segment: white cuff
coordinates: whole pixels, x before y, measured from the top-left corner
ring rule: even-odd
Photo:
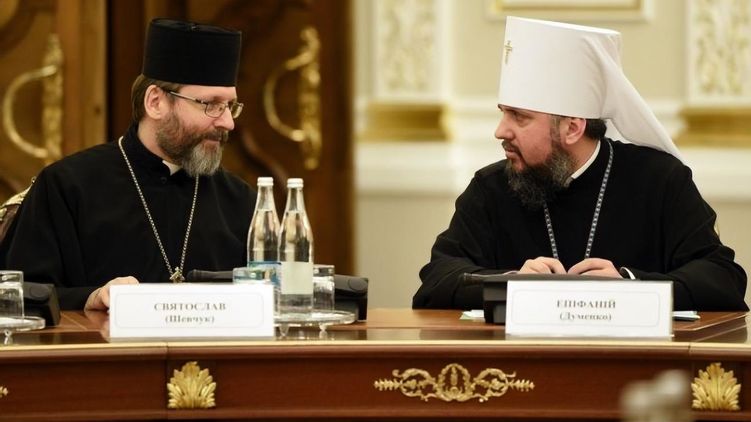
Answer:
[[[621,267],[619,271],[620,274],[626,278],[625,276],[629,276],[627,277],[632,280],[636,280],[637,279],[631,270],[630,270],[626,267]]]

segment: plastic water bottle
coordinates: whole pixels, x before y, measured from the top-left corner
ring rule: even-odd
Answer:
[[[255,270],[262,270],[265,278],[274,284],[279,289],[279,239],[280,225],[273,194],[273,177],[259,177],[257,197],[255,208],[248,234],[247,245],[247,259],[248,267]]]
[[[281,278],[280,303],[281,313],[308,313],[312,311],[313,293],[313,236],[304,203],[303,194],[303,180],[299,178],[290,178],[287,182],[288,193],[286,207],[282,221],[279,239],[279,258],[281,262]]]

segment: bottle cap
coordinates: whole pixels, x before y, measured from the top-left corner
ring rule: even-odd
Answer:
[[[303,179],[301,178],[289,178],[287,181],[287,187],[290,188],[302,188],[303,186]]]
[[[258,177],[257,183],[259,187],[262,186],[273,186],[273,178],[271,177]]]

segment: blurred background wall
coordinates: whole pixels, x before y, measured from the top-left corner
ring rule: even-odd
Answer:
[[[461,193],[476,169],[503,158],[503,152],[492,134],[500,117],[496,97],[506,14],[612,28],[623,33],[623,69],[674,138],[694,173],[694,178],[705,199],[717,211],[722,240],[735,249],[739,263],[751,271],[751,141],[749,106],[751,102],[750,3],[746,0],[638,0],[584,1],[484,0],[354,0],[354,19],[356,219],[356,270],[371,279],[370,304],[376,307],[407,307],[420,283],[417,272],[427,261],[436,235],[447,227],[457,195]]]

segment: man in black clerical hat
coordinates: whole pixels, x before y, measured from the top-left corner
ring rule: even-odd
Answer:
[[[181,282],[191,269],[225,270],[245,264],[245,240],[255,201],[254,192],[244,181],[220,168],[222,151],[243,105],[237,101],[236,84],[241,48],[241,32],[219,27],[165,19],[154,19],[149,26],[142,71],[132,86],[133,122],[125,134],[115,141],[81,151],[48,166],[37,177],[0,249],[0,267],[23,270],[27,281],[55,283],[63,309],[107,309],[109,305],[109,285],[145,282]]]

